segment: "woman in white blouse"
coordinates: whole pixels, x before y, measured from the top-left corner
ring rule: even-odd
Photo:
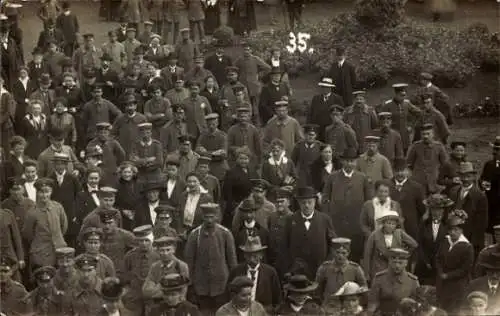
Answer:
[[[365,202],[362,208],[360,219],[361,226],[366,238],[376,229],[381,227],[380,218],[390,212],[395,212],[401,216],[402,216],[401,208],[399,202],[392,200],[390,196],[390,191],[391,183],[387,180],[380,180],[375,183],[375,197],[372,199]],[[401,218],[401,223],[402,225],[403,218]]]

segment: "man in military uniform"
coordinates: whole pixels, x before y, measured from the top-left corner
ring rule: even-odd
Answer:
[[[122,281],[127,285],[127,290],[124,296],[124,305],[128,310],[130,315],[142,316],[144,312],[144,301],[142,293],[142,287],[152,264],[159,260],[159,256],[154,250],[152,246],[153,238],[152,225],[144,225],[135,228],[133,231],[138,246],[129,251],[125,256],[124,272]]]
[[[332,246],[334,249],[334,255],[333,260],[326,261],[319,267],[316,276],[316,281],[318,284],[318,291],[320,298],[324,305],[329,304],[332,296],[347,282],[354,282],[362,286],[367,286],[367,280],[361,267],[356,263],[349,260],[351,240],[347,238],[332,238]]]
[[[291,191],[283,189],[278,189],[276,195],[276,211],[270,214],[267,220],[269,232],[269,247],[268,254],[269,256],[268,261],[277,271],[280,278],[287,272],[288,263],[282,254],[286,251],[285,233],[285,229],[287,218],[293,213],[290,209],[290,205]]]
[[[402,139],[400,133],[391,127],[392,125],[392,112],[380,112],[378,113],[380,128],[374,131],[374,135],[380,137],[379,146],[379,152],[389,160],[393,167],[396,160],[404,158],[404,148]]]
[[[146,316],[168,315],[181,315],[202,316],[197,307],[197,306],[186,300],[187,287],[190,283],[188,278],[178,273],[169,273],[162,276],[159,282],[162,290],[162,295],[159,299],[157,304],[153,306],[146,314]]]
[[[395,314],[400,302],[403,298],[415,297],[419,286],[418,278],[414,275],[406,271],[410,254],[408,251],[398,248],[392,248],[389,252],[390,259],[388,269],[382,271],[376,274],[373,280],[369,298],[369,302],[367,311],[369,315],[391,316]]]
[[[399,83],[392,86],[395,93],[393,99],[386,101],[380,108],[379,112],[388,112],[392,114],[392,127],[400,133],[402,140],[405,153],[411,144],[411,130],[412,130],[410,122],[411,116],[413,116],[412,122],[413,121],[420,116],[421,110],[410,102],[407,98],[407,90],[408,84],[404,83]]]
[[[24,256],[24,250],[20,232],[16,219],[13,213],[9,209],[0,209],[0,253],[10,256],[13,259],[18,262],[17,267],[13,275],[13,279],[17,281],[21,281],[20,269],[24,269],[25,265]]]
[[[67,306],[65,305],[64,296],[64,292],[57,289],[55,286],[53,281],[56,273],[56,268],[49,266],[46,266],[39,268],[33,272],[34,279],[36,280],[37,287],[26,296],[23,301],[26,310],[26,314],[58,316],[66,315],[65,314]]]
[[[16,315],[23,312],[23,307],[22,301],[28,293],[25,288],[22,284],[12,280],[12,276],[15,270],[16,262],[14,259],[4,254],[0,258],[0,302],[1,312],[7,315]]]
[[[96,267],[97,265],[97,260],[94,255],[82,254],[75,258],[76,266],[80,275],[77,285],[70,289],[66,299],[71,303],[69,309],[72,315],[97,315],[101,308],[104,302],[101,293],[102,280],[97,275]]]
[[[82,231],[88,227],[96,227],[103,228],[103,223],[101,222],[101,218],[100,214],[105,210],[114,208],[116,197],[117,189],[107,186],[99,187],[98,196],[100,205],[92,211],[83,219],[82,224],[80,231]],[[118,212],[117,217],[117,222],[119,227],[123,226],[122,225],[122,218],[121,213]]]
[[[357,152],[359,145],[357,140],[355,131],[347,124],[343,120],[343,113],[344,109],[339,105],[332,105],[330,108],[330,115],[333,123],[325,128],[325,143],[331,145],[332,147],[334,157],[338,158],[348,151],[353,151]]]
[[[201,186],[207,190],[213,198],[214,202],[219,202],[221,197],[221,192],[220,183],[218,179],[214,175],[210,174],[210,164],[213,158],[203,155],[198,158],[197,165],[195,169],[199,179]]]
[[[437,180],[439,176],[439,169],[446,164],[448,160],[448,154],[444,146],[441,142],[434,140],[433,124],[424,124],[421,133],[422,139],[412,144],[408,150],[407,159],[407,163],[412,173],[412,178],[419,183],[425,188],[427,193],[432,192],[437,192],[438,190]]]
[[[478,255],[475,266],[474,275],[477,278],[481,277],[486,275],[486,271],[484,265],[490,258],[491,254],[494,254],[500,256],[500,242],[496,243],[488,246],[481,250]],[[494,239],[496,241],[500,241],[500,225],[496,225],[493,227]]]
[[[161,204],[154,209],[157,214],[156,219],[153,229],[153,235],[155,240],[164,237],[172,237],[176,238],[178,235],[176,230],[171,226],[172,222],[172,214],[176,211],[175,207],[168,205]]]
[[[158,282],[162,276],[171,273],[176,273],[188,278],[189,276],[189,269],[186,263],[182,261],[175,256],[178,239],[174,237],[160,237],[153,242],[156,251],[160,257],[160,259],[152,264],[142,287],[142,291],[145,299],[156,299],[161,298],[163,294],[161,285]]]
[[[72,288],[78,283],[78,275],[74,265],[75,249],[68,247],[63,247],[56,249],[56,258],[57,270],[54,276],[53,281],[54,286],[59,290],[65,292],[69,291]]]
[[[420,76],[419,86],[416,92],[415,99],[416,104],[424,104],[423,96],[429,93],[432,97],[433,102],[438,110],[442,113],[445,118],[447,124],[452,126],[453,122],[453,113],[451,105],[449,103],[449,96],[444,93],[440,88],[436,86],[432,83],[433,75],[424,71]]]
[[[359,147],[358,148],[358,152],[359,154],[363,153],[366,149],[365,142],[365,136],[370,135],[374,129],[376,129],[378,125],[378,118],[373,108],[367,104],[366,99],[366,91],[353,91],[354,100],[353,105],[346,108],[344,114],[344,121],[354,130],[356,134]]]
[[[103,235],[103,232],[101,228],[92,227],[88,227],[80,233],[80,238],[79,238],[82,242],[84,250],[83,249],[84,253],[95,256],[97,259],[97,266],[96,268],[98,277],[104,280],[107,277],[114,277],[116,274],[114,264],[112,260],[106,255],[101,252],[101,247]]]

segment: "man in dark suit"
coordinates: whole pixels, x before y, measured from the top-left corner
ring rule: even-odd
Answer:
[[[496,136],[495,142],[491,144],[493,156],[492,159],[488,161],[484,164],[479,183],[480,183],[481,187],[485,192],[488,200],[488,207],[489,213],[488,228],[489,232],[492,232],[494,226],[500,224],[500,213],[497,211],[500,207],[500,136]],[[496,240],[497,244],[500,240]]]
[[[82,224],[84,218],[101,204],[98,195],[100,188],[101,174],[101,170],[97,167],[91,167],[86,170],[86,177],[83,182],[84,184],[82,188],[78,193],[76,201],[77,219],[78,224]]]
[[[326,214],[322,212],[316,211],[316,206],[317,192],[311,187],[297,188],[296,198],[300,205],[300,211],[293,214],[287,220],[285,228],[285,238],[287,254],[289,264],[291,265],[300,260],[304,262],[307,266],[307,274],[310,279],[314,279],[318,268],[331,254],[332,246],[332,239],[336,237],[331,218]]]
[[[336,48],[337,61],[331,67],[328,74],[328,78],[332,78],[336,86],[336,91],[343,99],[345,107],[352,105],[352,94],[353,90],[356,85],[356,77],[355,68],[350,63],[346,61],[346,50],[343,48]]]
[[[405,220],[404,225],[406,232],[416,240],[419,238],[418,233],[419,228],[418,227],[422,217],[425,212],[425,207],[423,203],[424,197],[424,188],[417,182],[409,178],[409,170],[407,167],[405,159],[397,159],[393,167],[394,173],[394,177],[392,181],[393,185],[391,189],[390,195],[393,200],[399,202],[403,213],[402,215]]]
[[[29,71],[26,66],[22,66],[19,70],[19,76],[13,84],[11,92],[17,104],[15,114],[15,118],[14,122],[16,134],[20,135],[22,134],[21,129],[22,120],[28,111],[28,98],[31,93],[37,89],[37,85],[34,80],[29,77]]]
[[[22,63],[22,59],[16,43],[9,35],[9,26],[2,23],[0,26],[0,56],[3,56],[0,60],[0,74],[3,79],[5,84],[5,88],[9,91],[11,91],[13,83],[17,77],[19,67]]]
[[[226,69],[227,67],[232,66],[233,62],[230,56],[225,55],[225,47],[222,42],[218,41],[217,40],[216,44],[216,49],[215,53],[207,57],[204,64],[204,68],[210,71],[214,75],[220,88],[227,82]]]
[[[485,234],[487,229],[488,221],[488,202],[485,194],[476,184],[476,170],[471,162],[465,162],[460,165],[458,172],[461,180],[461,185],[450,190],[450,197],[455,203],[455,208],[463,210],[467,213],[468,216],[464,232],[465,237],[469,240],[474,247],[475,256],[477,256],[484,247]]]
[[[70,158],[68,155],[64,154],[55,153],[53,158],[54,168],[54,172],[49,177],[54,180],[55,185],[53,187],[52,196],[52,200],[59,202],[64,208],[68,222],[68,228],[65,236],[64,237],[70,247],[76,247],[76,241],[79,231],[76,215],[76,202],[78,194],[81,190],[80,184],[77,178],[67,171],[67,164]]]
[[[97,71],[96,82],[103,84],[103,97],[111,102],[116,103],[118,95],[118,84],[120,80],[119,75],[117,71],[111,68],[111,64],[113,61],[112,57],[109,54],[105,53],[101,56],[101,67]]]
[[[465,293],[466,296],[474,291],[479,291],[484,293],[488,295],[488,310],[492,312],[498,310],[500,299],[500,255],[496,253],[491,253],[485,261],[481,263],[483,268],[486,272],[486,275],[477,278],[472,280],[469,284],[467,289]]]
[[[304,4],[304,0],[285,0],[286,6],[288,13],[288,20],[289,24],[288,24],[291,30],[295,30],[296,27],[301,25],[302,21],[302,13]]]
[[[318,85],[321,89],[321,93],[313,96],[308,114],[307,121],[310,124],[316,124],[319,126],[318,131],[318,140],[325,141],[325,131],[326,127],[332,124],[332,120],[330,114],[330,107],[333,105],[338,105],[344,108],[344,101],[340,96],[333,92],[335,85],[332,78],[323,77]]]
[[[180,203],[181,196],[185,189],[185,180],[180,178],[178,172],[180,163],[178,159],[170,158],[166,160],[165,167],[165,171],[166,177],[164,190],[161,193],[161,200],[165,201],[167,205],[168,204],[177,207]]]
[[[177,65],[178,60],[178,56],[175,52],[171,52],[167,57],[167,66],[160,70],[160,75],[163,79],[165,83],[165,91],[167,91],[174,88],[174,83],[175,85],[176,80],[180,78],[184,80],[185,70],[181,67]]]
[[[137,206],[134,218],[134,222],[130,229],[132,229],[136,227],[145,225],[149,225],[153,226],[155,223],[157,214],[155,210],[160,204],[164,204],[160,200],[160,192],[164,189],[164,185],[158,180],[152,180],[145,184],[143,191],[143,197]],[[124,228],[128,229],[127,228],[124,221]]]
[[[247,276],[253,281],[254,285],[252,288],[252,299],[260,303],[269,311],[274,310],[282,301],[280,281],[276,270],[271,266],[262,262],[267,246],[262,244],[259,236],[254,237],[249,237],[243,245],[239,246],[240,250],[244,253],[245,262],[238,265],[231,270],[228,279],[228,285],[236,276]]]
[[[46,28],[40,32],[37,44],[37,47],[41,48],[43,52],[48,52],[49,43],[54,42],[58,48],[62,47],[64,40],[64,35],[62,31],[56,28],[55,20],[49,19],[46,24]]]
[[[426,72],[420,74],[419,82],[419,86],[416,91],[415,95],[413,99],[416,104],[421,105],[424,103],[424,96],[428,94],[432,96],[433,103],[438,110],[443,114],[446,119],[446,123],[449,125],[453,125],[453,120],[452,107],[449,102],[449,96],[444,93],[441,89],[432,83],[433,75]]]
[[[49,68],[45,61],[44,61],[42,48],[36,47],[35,47],[32,52],[32,57],[33,59],[27,64],[28,70],[29,78],[33,81],[37,89],[39,86],[39,80],[42,74],[44,73],[48,73],[49,72]]]
[[[259,99],[259,105],[258,110],[261,122],[264,126],[273,116],[276,102],[286,100],[291,96],[291,92],[288,85],[281,81],[281,71],[277,66],[270,71],[270,82],[263,87],[260,94]]]

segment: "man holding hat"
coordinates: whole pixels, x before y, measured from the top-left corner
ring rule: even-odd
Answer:
[[[368,315],[373,315],[378,312],[381,315],[394,315],[402,298],[415,297],[419,286],[418,278],[414,275],[406,271],[410,254],[408,251],[398,248],[391,248],[389,251],[389,264],[388,269],[380,272],[376,274],[372,282],[372,286],[370,291],[368,307],[367,309]]]
[[[318,292],[322,303],[327,304],[331,299],[334,294],[342,288],[344,282],[354,282],[362,286],[367,286],[367,280],[361,266],[354,262],[349,260],[351,244],[351,240],[347,238],[340,238],[332,238],[333,256],[333,260],[325,261],[318,269],[316,276],[316,281],[318,284]]]
[[[281,289],[280,280],[276,271],[273,267],[262,262],[268,247],[262,244],[260,236],[255,236],[253,237],[248,237],[245,242],[239,246],[240,250],[243,252],[244,262],[238,265],[231,270],[228,281],[230,284],[235,277],[244,276],[248,277],[252,280],[253,284],[251,293],[252,301],[256,301],[263,305],[268,311],[273,311],[281,302]]]
[[[434,125],[429,123],[422,126],[421,134],[422,138],[411,145],[408,151],[407,158],[407,163],[412,173],[412,178],[426,188],[426,193],[438,192],[437,180],[439,175],[439,170],[445,165],[448,160],[448,154],[444,146],[440,141],[434,140]]]
[[[458,170],[458,174],[460,178],[460,185],[452,188],[450,191],[449,196],[455,203],[455,208],[464,210],[468,216],[467,222],[464,228],[464,236],[470,241],[474,247],[475,256],[484,248],[485,235],[488,223],[488,201],[485,194],[477,185],[477,172],[471,162],[462,162]]]
[[[96,268],[98,277],[104,279],[107,277],[114,277],[116,274],[114,264],[112,260],[106,255],[101,252],[101,248],[103,235],[103,232],[101,228],[89,227],[80,232],[79,240],[81,240],[83,247],[83,253],[95,256],[97,257],[98,261]]]
[[[172,273],[179,274],[186,278],[189,278],[190,272],[187,264],[175,256],[179,239],[176,237],[170,237],[164,236],[154,240],[153,246],[160,259],[152,263],[142,286],[142,294],[144,299],[157,299],[163,297],[162,287],[159,281],[164,275]]]
[[[376,113],[373,108],[366,103],[366,91],[362,90],[353,92],[354,99],[354,103],[345,109],[344,118],[345,122],[355,131],[359,145],[358,152],[360,154],[366,150],[365,137],[371,134],[378,126],[378,119]]]
[[[63,207],[58,203],[50,199],[53,189],[54,183],[51,179],[45,178],[40,178],[35,183],[36,191],[36,208],[28,213],[25,220],[25,225],[23,228],[23,237],[29,246],[30,262],[33,267],[37,267],[49,265],[53,266],[56,262],[56,249],[67,245],[63,237],[67,230],[68,226],[68,221]]]
[[[75,264],[78,270],[80,276],[77,284],[66,293],[69,304],[69,310],[76,315],[97,315],[102,308],[104,301],[101,291],[102,285],[102,280],[97,275],[96,269],[97,263],[97,259],[93,256],[86,254],[81,254],[75,258]]]
[[[33,272],[33,276],[36,282],[36,288],[29,293],[23,300],[23,304],[25,305],[25,310],[26,314],[31,315],[32,312],[35,315],[48,315],[61,316],[66,314],[66,307],[64,304],[64,293],[55,287],[53,281],[56,271],[54,267],[50,266],[45,266],[37,269]]]
[[[500,206],[500,136],[496,136],[495,141],[490,144],[492,151],[492,158],[484,164],[479,182],[488,199],[489,209],[489,231],[491,227],[500,223],[500,215],[496,211]],[[496,242],[500,242],[500,239],[496,239]]]
[[[124,296],[124,306],[134,315],[143,315],[145,306],[145,300],[142,294],[142,289],[147,276],[153,263],[160,259],[159,254],[153,250],[153,229],[151,225],[144,225],[134,228],[133,232],[138,246],[128,251],[124,258],[125,265],[124,263],[125,270],[121,281],[127,285],[127,290]]]
[[[122,114],[122,113],[114,104],[107,100],[103,98],[103,93],[102,84],[97,83],[93,86],[92,99],[83,106],[82,115],[82,121],[84,124],[84,131],[88,141],[89,141],[96,137],[97,132],[96,128],[96,124],[100,122],[108,122],[110,123]]]
[[[229,275],[229,271],[237,265],[235,244],[233,236],[228,229],[217,223],[221,213],[219,205],[212,203],[201,204],[203,215],[203,223],[192,231],[189,235],[186,244],[184,256],[190,272],[192,274],[193,288],[200,309],[213,312],[223,304],[225,300],[225,296],[226,286]]]
[[[2,240],[1,247],[1,251],[3,256],[7,256],[14,260],[18,263],[18,268],[13,273],[12,279],[17,281],[21,281],[21,276],[19,270],[23,270],[26,266],[25,261],[25,257],[23,245],[23,242],[18,224],[14,215],[10,210],[0,208],[0,240]]]
[[[374,183],[380,180],[389,180],[393,178],[393,173],[391,163],[388,158],[382,155],[379,151],[380,137],[372,135],[367,135],[364,139],[365,143],[365,147],[366,151],[359,156],[356,166],[357,170],[363,173]]]
[[[123,96],[123,101],[125,109],[125,113],[121,114],[115,121],[113,125],[112,134],[118,141],[122,147],[125,151],[127,158],[131,152],[131,148],[133,144],[139,137],[139,126],[145,123],[149,123],[145,115],[137,112],[137,100],[134,94],[127,94]]]
[[[324,186],[321,196],[321,202],[327,209],[327,213],[331,218],[334,224],[335,230],[339,236],[347,237],[351,239],[351,252],[353,261],[358,262],[361,258],[363,251],[363,240],[364,236],[359,223],[360,213],[365,202],[373,197],[373,184],[367,176],[360,172],[355,170],[358,156],[355,150],[349,150],[341,156],[342,169],[332,173],[327,180]]]
[[[146,313],[146,316],[162,315],[166,313],[173,315],[182,315],[201,316],[197,306],[186,300],[186,296],[187,288],[190,284],[189,278],[178,273],[168,273],[163,275],[159,281],[163,295],[157,299],[159,300],[153,304]]]
[[[332,78],[323,77],[318,84],[321,93],[314,95],[311,101],[310,109],[308,114],[307,121],[310,124],[318,124],[318,140],[325,141],[325,131],[326,127],[332,124],[332,120],[330,114],[330,109],[331,105],[336,104],[343,108],[344,104],[342,99],[339,95],[334,92],[335,85]]]
[[[407,97],[407,90],[408,84],[404,83],[397,83],[392,86],[394,90],[394,97],[390,100],[385,101],[384,104],[380,107],[379,114],[379,119],[381,113],[391,113],[392,121],[392,128],[400,133],[403,144],[403,147],[405,154],[411,143],[411,133],[410,118],[412,117],[416,118],[420,117],[421,111],[417,106],[413,105]]]
[[[324,139],[325,143],[332,145],[333,153],[334,157],[338,157],[342,155],[348,151],[358,151],[358,143],[355,131],[351,127],[343,121],[343,116],[344,108],[339,105],[333,104],[330,108],[331,125],[327,126],[325,130]]]
[[[13,259],[2,254],[0,258],[0,289],[2,294],[0,297],[0,301],[1,311],[7,315],[19,315],[24,311],[23,300],[28,294],[25,288],[22,284],[12,280],[12,275],[16,268],[16,261]]]
[[[379,146],[379,152],[388,159],[392,166],[397,159],[402,159],[404,156],[404,149],[403,142],[401,136],[399,132],[392,128],[392,112],[379,112],[378,115],[380,127],[374,131],[373,135],[379,137],[380,137]]]
[[[316,272],[318,268],[331,254],[331,244],[332,238],[336,237],[331,218],[326,214],[316,210],[317,192],[311,187],[302,187],[297,189],[295,196],[299,203],[300,207],[300,211],[293,214],[287,220],[285,231],[286,248],[288,261],[290,266],[300,259],[307,264],[307,274],[310,279],[314,278]]]

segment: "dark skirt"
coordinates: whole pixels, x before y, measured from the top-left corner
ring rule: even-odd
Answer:
[[[215,30],[216,29],[220,26],[221,22],[220,13],[221,13],[220,9],[220,5],[218,1],[217,4],[213,6],[207,7],[205,11],[205,18],[204,22],[205,32],[206,35],[212,35]]]

